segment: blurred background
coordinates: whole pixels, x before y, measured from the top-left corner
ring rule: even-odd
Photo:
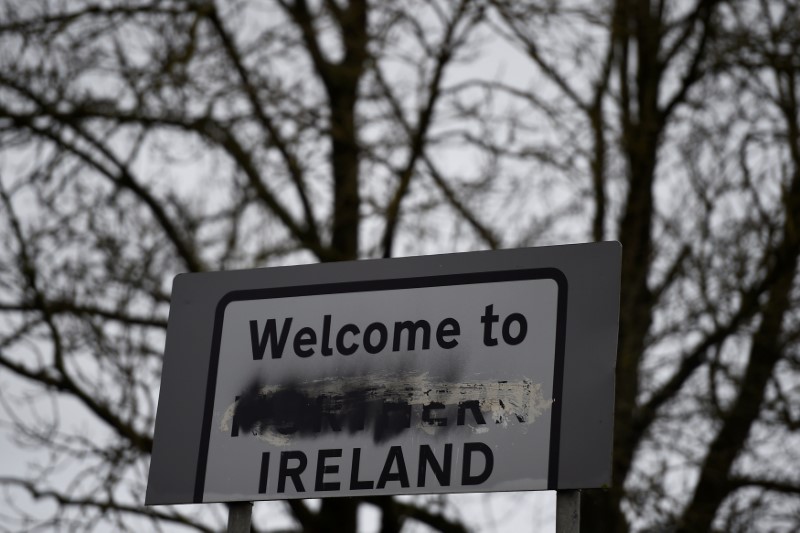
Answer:
[[[228,514],[224,505],[143,507],[172,278],[190,272],[606,240],[624,244],[612,488],[583,493],[585,531],[797,531],[800,527],[800,174],[800,2],[793,0],[446,0],[374,2],[363,0],[1,0],[0,5],[0,502],[0,529],[7,531],[221,531]],[[255,504],[253,531],[552,531],[556,495],[533,493],[269,502]]]

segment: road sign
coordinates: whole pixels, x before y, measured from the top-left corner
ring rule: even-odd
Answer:
[[[174,284],[152,462],[146,503],[152,504],[394,494],[588,488],[610,483],[613,385],[618,313],[620,247],[617,242],[276,268],[177,276]]]

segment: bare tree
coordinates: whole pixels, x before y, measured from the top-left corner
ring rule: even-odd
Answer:
[[[624,245],[612,488],[585,493],[584,520],[599,532],[656,529],[790,530],[798,527],[797,441],[800,370],[797,263],[800,252],[800,67],[797,1],[650,1],[570,2],[448,0],[375,3],[334,1],[6,2],[0,9],[0,198],[3,202],[0,256],[0,390],[6,433],[21,447],[39,450],[39,464],[24,473],[0,477],[15,528],[88,529],[101,520],[121,530],[175,523],[206,532],[221,526],[220,509],[142,508],[171,278],[176,273],[453,250],[616,238]],[[324,500],[318,509],[296,499],[287,508],[303,531],[355,530],[361,503],[381,511],[381,531],[397,531],[410,519],[444,532],[467,529],[445,507],[386,498]],[[31,516],[19,499],[24,495],[52,503],[50,516]]]
[[[140,505],[155,409],[155,397],[169,296],[169,280],[176,272],[249,267],[285,261],[325,261],[393,254],[408,217],[408,236],[428,218],[458,215],[485,237],[489,235],[457,182],[422,171],[437,164],[426,152],[449,121],[439,110],[449,68],[461,61],[481,13],[469,1],[371,6],[363,1],[311,3],[300,1],[261,5],[249,2],[9,2],[2,7],[2,60],[0,117],[3,142],[2,199],[4,207],[2,297],[3,332],[0,363],[6,372],[23,380],[2,398],[17,444],[52,452],[52,460],[32,477],[3,477],[3,484],[58,504],[49,520],[21,514],[19,526],[89,527],[102,517],[122,528],[128,515],[141,515],[209,531],[214,523],[180,510],[144,509]],[[360,500],[325,501],[317,512],[298,501],[289,504],[294,518],[306,532],[324,530],[332,523],[354,531]],[[374,498],[370,502],[383,512],[383,530],[397,530],[407,517],[444,531],[462,531],[460,524],[421,506]],[[64,422],[68,418],[92,419],[91,434]],[[64,461],[81,465],[78,471],[62,472]],[[439,191],[417,191],[422,178]],[[71,417],[59,417],[62,404],[67,404]]]
[[[796,427],[790,405],[797,392],[796,361],[796,340],[798,187],[797,142],[797,49],[797,6],[795,2],[761,2],[759,6],[722,2],[621,1],[599,4],[544,5],[538,3],[496,2],[500,33],[526,53],[544,83],[533,92],[493,87],[528,102],[532,116],[556,116],[563,137],[579,139],[561,146],[562,159],[576,162],[570,171],[580,178],[593,202],[592,237],[614,236],[624,244],[615,424],[614,481],[611,490],[586,494],[584,516],[596,531],[673,527],[688,531],[755,527],[753,496],[743,475],[766,453],[773,454],[775,466],[793,464],[790,442]],[[761,478],[759,512],[772,517],[760,527],[796,528],[796,521],[778,511],[800,486],[798,477],[781,475],[779,469],[755,468]]]

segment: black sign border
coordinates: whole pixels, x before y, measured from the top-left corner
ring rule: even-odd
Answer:
[[[386,290],[413,289],[446,286],[480,284],[500,282],[550,279],[556,282],[558,288],[557,303],[556,340],[553,382],[553,401],[551,419],[547,490],[557,490],[558,484],[559,454],[564,366],[567,318],[567,300],[568,282],[563,272],[555,267],[449,274],[430,276],[366,280],[239,290],[228,292],[220,300],[216,308],[207,383],[206,387],[204,411],[194,489],[193,503],[203,503],[207,462],[213,413],[224,313],[230,302],[357,292],[374,292]]]

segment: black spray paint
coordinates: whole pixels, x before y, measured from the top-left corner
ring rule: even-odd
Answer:
[[[311,436],[331,432],[343,432],[352,433],[370,430],[374,442],[381,443],[411,428],[412,404],[403,399],[404,394],[411,398],[414,390],[397,391],[380,387],[355,387],[338,394],[316,394],[306,391],[296,384],[290,384],[271,392],[264,392],[262,383],[255,379],[237,399],[232,422],[231,436],[238,436],[240,431],[255,434],[263,434],[270,429],[282,435]],[[457,404],[456,426],[462,426],[470,419],[477,424],[487,424],[477,400],[463,400]],[[447,406],[440,402],[432,401],[422,407],[422,424],[443,429],[448,428],[448,419],[439,415]]]

